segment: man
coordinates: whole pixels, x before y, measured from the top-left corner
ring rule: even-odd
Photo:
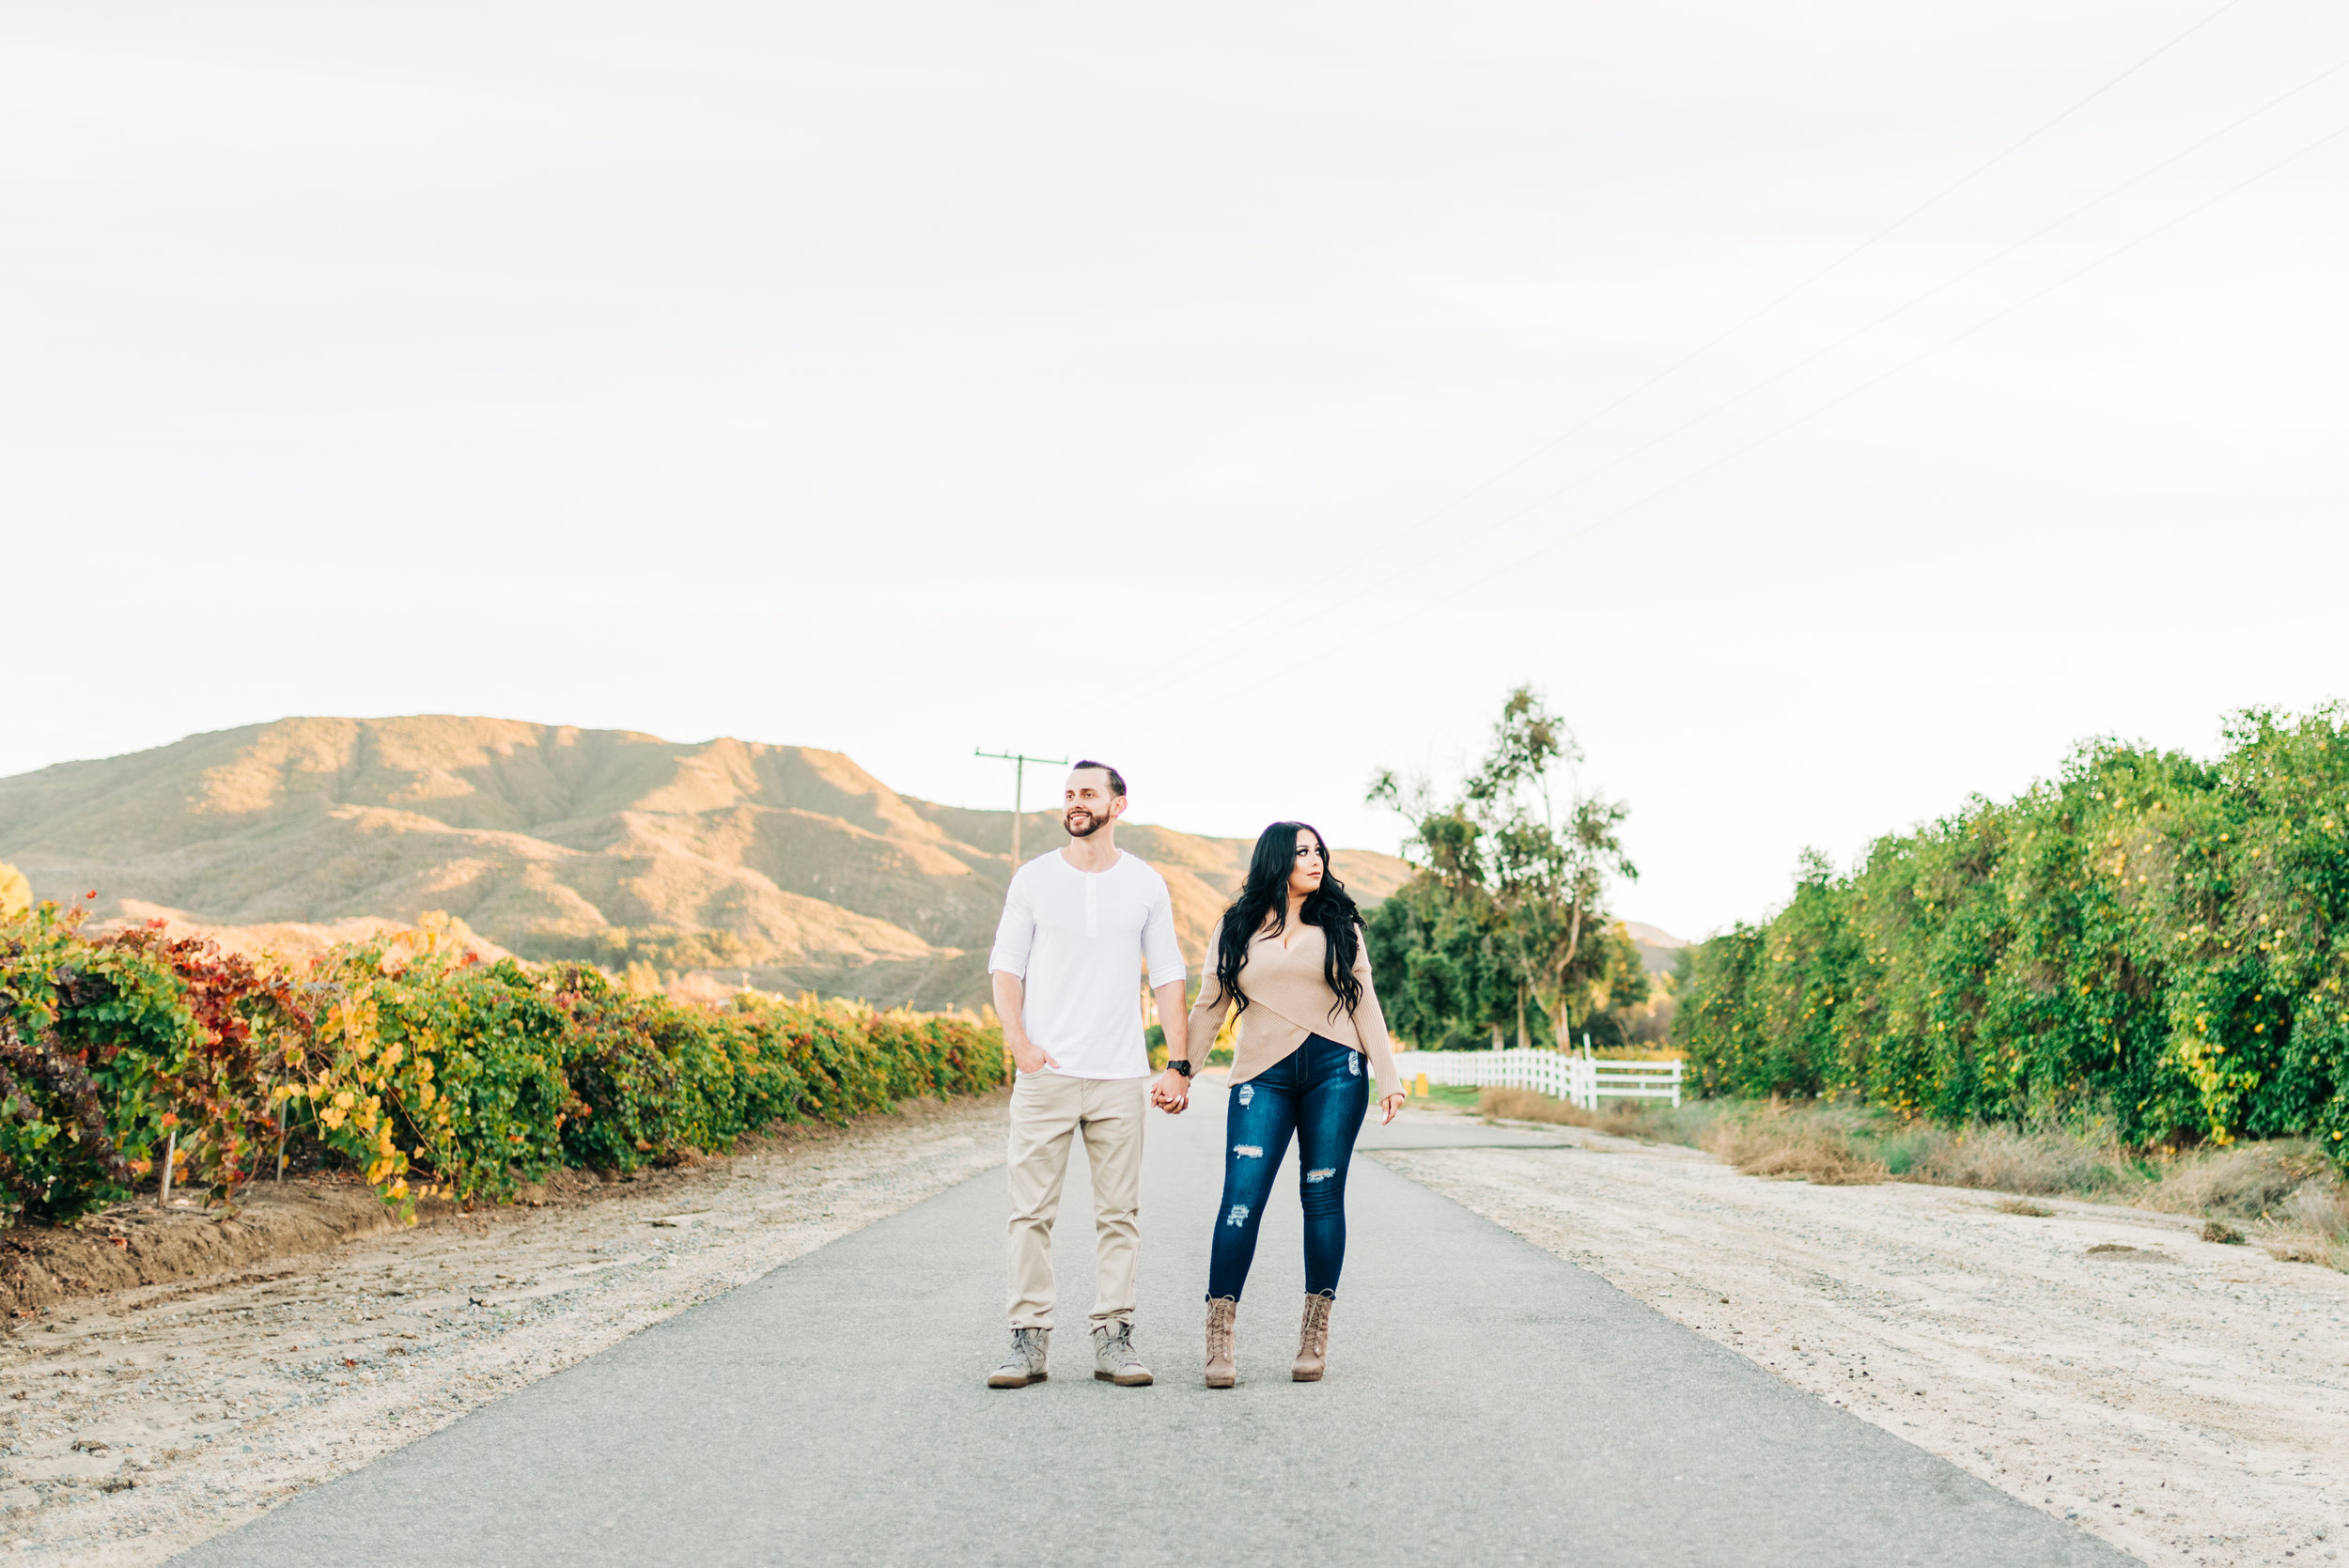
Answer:
[[[989,964],[995,1007],[1018,1071],[1009,1115],[1009,1355],[988,1380],[992,1388],[1018,1388],[1045,1379],[1054,1295],[1050,1238],[1073,1138],[1082,1132],[1092,1174],[1097,1234],[1097,1287],[1092,1320],[1097,1378],[1132,1387],[1154,1381],[1130,1342],[1138,1249],[1138,1213],[1148,1056],[1135,993],[1135,976],[1144,962],[1171,1059],[1188,1064],[1184,969],[1165,880],[1145,863],[1116,849],[1113,826],[1128,805],[1125,781],[1114,768],[1088,759],[1077,763],[1065,786],[1064,823],[1072,842],[1015,870]],[[1151,1096],[1171,1112],[1183,1109],[1188,1080],[1171,1067]]]

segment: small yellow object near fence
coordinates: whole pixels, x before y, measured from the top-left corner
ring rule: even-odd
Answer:
[[[1416,1075],[1412,1091],[1417,1097],[1427,1097],[1430,1093],[1429,1081],[1426,1074],[1423,1072]]]

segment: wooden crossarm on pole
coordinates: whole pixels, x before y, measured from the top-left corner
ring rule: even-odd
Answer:
[[[1015,790],[1012,820],[1011,861],[1015,874],[1021,862],[1021,816],[1023,802],[1024,768],[1029,762],[1066,766],[1068,759],[1052,759],[1015,753],[990,753],[974,748],[974,755],[984,758],[1012,761],[1015,765]]]

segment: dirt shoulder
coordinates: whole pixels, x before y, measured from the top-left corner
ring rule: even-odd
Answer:
[[[11,1317],[0,1352],[0,1538],[22,1559],[97,1565],[152,1564],[660,1321],[1002,1162],[1003,1095],[942,1106],[924,1105],[842,1129],[802,1128],[729,1158],[609,1185],[573,1178],[548,1190],[544,1203],[451,1215],[412,1230],[375,1228],[294,1254],[257,1255],[231,1272],[113,1290]],[[332,1205],[288,1193],[288,1213]],[[173,1233],[207,1219],[174,1216]]]
[[[389,1233],[402,1226],[371,1189],[353,1179],[301,1178],[248,1188],[233,1217],[183,1198],[162,1209],[150,1198],[88,1217],[72,1229],[21,1228],[0,1233],[0,1313],[12,1320],[82,1297],[145,1285],[194,1281],[277,1258],[321,1250],[363,1235]]]
[[[2153,1563],[2242,1564],[2336,1560],[2349,1519],[2349,1276],[2198,1239],[2199,1221],[2127,1208],[2042,1199],[2046,1218],[2001,1212],[1995,1192],[1908,1185],[1827,1187],[1744,1176],[1700,1152],[1545,1126],[1577,1146],[1554,1151],[1476,1149],[1384,1153],[1377,1157],[1806,1389]]]

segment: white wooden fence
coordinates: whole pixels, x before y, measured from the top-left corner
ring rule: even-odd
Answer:
[[[1623,1061],[1567,1055],[1552,1049],[1398,1051],[1395,1065],[1408,1086],[1423,1073],[1431,1085],[1526,1088],[1595,1111],[1600,1097],[1668,1098],[1676,1109],[1681,1103],[1683,1067],[1679,1061]]]

